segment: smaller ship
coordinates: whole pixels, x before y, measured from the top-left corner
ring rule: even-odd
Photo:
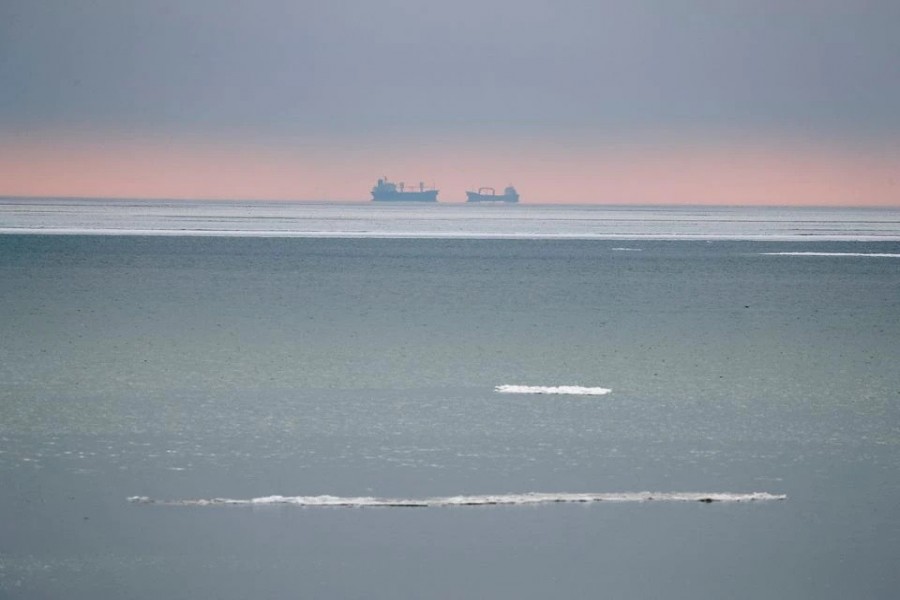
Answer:
[[[507,186],[502,195],[497,195],[495,189],[491,187],[480,187],[477,192],[467,191],[467,202],[494,202],[517,203],[519,200],[519,195],[513,186]]]
[[[373,201],[403,201],[426,202],[437,202],[438,189],[426,189],[424,183],[419,183],[418,189],[407,190],[404,183],[402,182],[396,184],[389,181],[385,177],[378,180],[376,185],[371,190]]]

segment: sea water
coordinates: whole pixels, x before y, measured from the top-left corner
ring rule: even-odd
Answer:
[[[0,372],[0,598],[262,598],[307,597],[359,598],[568,597],[893,598],[900,587],[900,478],[900,213],[890,210],[400,206],[6,200],[0,207]]]

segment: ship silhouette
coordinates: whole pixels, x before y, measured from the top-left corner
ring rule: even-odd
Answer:
[[[506,187],[502,195],[497,195],[494,188],[490,187],[480,187],[477,192],[467,191],[467,202],[471,203],[476,202],[496,202],[517,203],[519,200],[519,195],[513,186]]]
[[[373,201],[401,201],[424,202],[437,202],[438,189],[426,189],[424,183],[420,182],[417,190],[406,190],[404,182],[396,183],[391,182],[385,177],[377,180],[377,184],[371,190]]]

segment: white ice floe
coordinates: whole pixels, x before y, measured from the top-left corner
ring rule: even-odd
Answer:
[[[613,503],[656,502],[674,502],[733,503],[784,500],[787,495],[762,492],[740,493],[716,492],[646,492],[599,493],[532,493],[489,495],[464,495],[441,497],[419,498],[343,497],[329,495],[311,496],[286,496],[276,495],[247,499],[214,498],[210,499],[158,500],[143,496],[128,497],[128,501],[133,503],[175,506],[251,506],[288,505],[304,507],[339,507],[354,508],[377,507],[452,507],[467,506],[532,505],[558,503],[586,503],[609,502]]]
[[[600,387],[587,387],[571,385],[555,386],[537,386],[515,385],[499,385],[495,387],[495,391],[499,393],[528,394],[550,394],[573,395],[604,395],[610,393],[611,389]]]
[[[827,252],[801,252],[772,252],[762,253],[763,255],[778,256],[809,256],[832,257],[868,257],[891,258],[900,258],[900,253],[871,253]]]

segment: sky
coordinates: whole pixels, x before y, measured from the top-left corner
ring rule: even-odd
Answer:
[[[465,0],[292,0],[0,0],[0,195],[331,200],[366,200],[377,177],[437,186],[441,201],[463,201],[465,189],[516,184],[524,202],[821,205],[900,205],[900,3],[895,0]]]

